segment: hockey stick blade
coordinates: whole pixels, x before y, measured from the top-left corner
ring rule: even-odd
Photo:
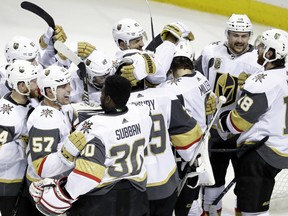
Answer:
[[[42,19],[46,21],[46,22],[51,28],[55,29],[55,24],[54,20],[47,12],[37,5],[33,3],[27,1],[23,1],[21,4],[21,6],[22,8],[27,10],[37,15],[42,18]]]
[[[89,105],[89,99],[88,88],[88,84],[86,68],[85,63],[81,61],[79,57],[72,51],[63,43],[59,41],[55,41],[54,46],[55,49],[62,54],[67,58],[73,62],[79,68],[83,82],[84,91],[83,100],[85,103],[85,104]]]

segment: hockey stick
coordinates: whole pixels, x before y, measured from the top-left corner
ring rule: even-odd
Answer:
[[[209,211],[209,215],[212,216],[218,216],[217,209],[217,205],[219,202],[230,189],[236,182],[236,178],[234,177],[231,181],[223,190],[218,196],[212,203],[210,206]],[[241,150],[243,151],[237,150],[241,152],[240,153],[238,156],[239,158],[241,157],[246,153],[254,149],[256,149],[263,145],[269,138],[269,136],[265,136],[264,138],[259,141],[255,144],[242,149]]]
[[[226,101],[226,97],[220,95],[216,110],[213,116],[200,141],[199,142],[199,143],[195,150],[194,154],[192,158],[189,162],[189,166],[192,166],[202,149],[203,148],[207,145],[209,144],[204,142],[208,142],[208,139],[210,135],[210,130],[214,123],[214,122],[218,116],[219,113],[222,106]],[[183,188],[186,183],[187,179],[193,177],[190,173],[186,173],[182,180],[181,181],[178,188],[178,195],[180,194]],[[211,178],[209,179],[212,183],[214,181],[214,177],[213,177],[208,175],[207,178]],[[211,172],[212,170],[211,165],[206,169],[210,169]],[[199,174],[195,174],[194,176],[198,175]],[[207,151],[208,153],[208,148]],[[209,161],[209,158],[208,159]]]
[[[23,1],[21,4],[21,6],[22,8],[27,10],[37,15],[43,19],[51,28],[55,29],[55,23],[53,19],[47,12],[37,5],[33,3],[27,1]]]
[[[84,62],[80,60],[80,58],[63,43],[59,41],[55,41],[54,46],[55,49],[66,57],[74,63],[79,69],[83,80],[83,84],[84,90],[83,100],[85,104],[89,105],[89,100],[88,87],[88,83],[87,76],[86,67]]]
[[[24,175],[22,180],[20,188],[17,194],[17,196],[13,209],[12,208],[11,216],[16,216],[18,212],[19,205],[24,189],[26,185],[26,173],[28,166],[28,164],[25,169]]]
[[[152,44],[153,48],[151,51],[155,52],[156,46],[155,48],[154,42],[155,44],[154,28],[153,20],[151,11],[150,6],[148,0],[144,0],[146,1],[147,8],[148,7],[150,18],[150,23],[151,29],[152,39],[151,43],[154,43]]]

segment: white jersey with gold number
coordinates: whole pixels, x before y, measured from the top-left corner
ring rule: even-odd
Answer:
[[[0,192],[1,196],[7,195],[8,196],[13,196],[17,195],[17,191],[19,188],[14,185],[15,191],[11,191],[13,190],[13,185],[8,193],[9,184],[16,183],[21,184],[25,171],[27,164],[25,153],[26,144],[21,138],[22,136],[27,137],[28,133],[26,125],[27,117],[29,111],[31,108],[29,101],[26,105],[19,105],[10,97],[11,93],[6,95],[0,99],[0,187],[4,190]],[[6,184],[7,188],[3,184]],[[3,189],[4,186],[6,189]]]
[[[62,106],[61,110],[56,109],[50,106],[47,106],[40,103],[31,114],[28,119],[27,125],[29,133],[29,135],[28,164],[29,162],[27,177],[30,181],[33,181],[48,177],[53,177],[59,175],[72,168],[73,168],[73,164],[66,164],[62,157],[58,153],[58,149],[61,149],[64,139],[70,134],[72,127],[72,123],[74,119],[72,106],[68,105]]]
[[[254,74],[247,79],[244,88],[242,96],[238,103],[237,107],[230,113],[227,119],[227,126],[232,133],[241,133],[241,134],[237,141],[238,145],[245,144],[249,145],[258,141],[268,135],[269,137],[264,146],[261,147],[257,150],[263,159],[276,168],[288,168],[288,84],[288,71],[283,67],[281,68],[277,68]]]
[[[77,158],[75,167],[68,177],[67,183],[65,187],[73,199],[89,192],[89,195],[99,195],[107,193],[119,181],[123,179],[129,180],[132,185],[137,189],[141,191],[146,191],[146,186],[147,176],[146,169],[143,165],[145,149],[149,143],[152,125],[149,106],[142,106],[128,105],[127,111],[121,112],[99,113],[84,121],[75,129],[82,131],[86,137],[87,143],[85,148]]]
[[[151,142],[150,142],[145,155],[145,165],[148,173],[147,186],[148,198],[151,200],[157,200],[166,198],[172,194],[178,186],[179,180],[175,159],[172,149],[171,143],[180,155],[185,161],[191,160],[195,149],[201,137],[202,132],[200,127],[196,120],[190,117],[175,95],[163,88],[150,88],[143,91],[133,92],[130,97],[129,102],[138,105],[145,104],[149,105],[151,112],[154,125]]]

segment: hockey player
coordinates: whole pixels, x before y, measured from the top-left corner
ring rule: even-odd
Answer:
[[[166,25],[161,32],[162,44],[158,46],[156,52],[146,51],[143,50],[144,44],[143,40],[148,38],[147,37],[146,33],[141,25],[136,21],[132,19],[124,18],[115,23],[112,30],[112,34],[115,42],[120,50],[116,54],[116,60],[119,61],[128,56],[133,59],[133,64],[122,67],[122,75],[129,80],[133,86],[137,86],[138,80],[143,80],[144,77],[147,86],[152,86],[160,84],[166,80],[166,74],[172,61],[177,42],[182,38],[186,38],[190,40],[194,40],[194,36],[190,30],[183,23],[177,22]],[[143,72],[135,72],[135,70],[140,70]]]
[[[98,50],[94,50],[88,57],[83,60],[85,64],[86,68],[88,83],[89,102],[94,106],[100,105],[100,97],[102,88],[106,78],[111,75],[115,74],[115,68],[111,59],[102,52]],[[83,82],[80,73],[79,69],[76,71],[72,71],[71,75],[72,77],[71,83],[72,91],[70,97],[71,102],[77,103],[83,101],[82,99],[84,91]]]
[[[8,80],[11,84],[12,90],[0,99],[0,214],[4,216],[12,215],[12,210],[16,210],[17,207],[21,215],[29,215],[33,214],[33,205],[32,208],[27,195],[28,187],[24,187],[25,183],[24,177],[27,165],[27,159],[25,155],[26,145],[28,133],[26,123],[28,116],[32,109],[29,99],[38,96],[38,91],[36,80],[38,70],[31,62],[24,60],[16,60],[7,68],[7,74]],[[14,207],[17,199],[20,199],[18,206]]]
[[[194,70],[194,59],[195,53],[194,48],[191,42],[187,40],[184,40],[178,44],[174,56],[173,60],[171,64],[169,72],[172,74],[172,78],[161,84],[158,87],[167,89],[167,91],[171,91],[175,93],[184,106],[187,111],[195,118],[201,127],[202,131],[205,131],[206,127],[206,118],[205,103],[208,98],[211,91],[210,85],[206,77],[199,72]],[[177,201],[175,212],[175,216],[187,216],[189,211],[189,215],[201,215],[202,209],[198,204],[199,185],[197,188],[198,175],[197,177],[195,177],[193,182],[196,188],[192,190],[187,188],[187,194],[183,189]],[[192,179],[190,179],[190,184],[192,183]],[[188,196],[183,197],[185,193]],[[181,166],[181,158],[179,163]]]
[[[227,98],[227,102],[222,107],[220,113],[220,117],[234,108],[241,92],[237,82],[243,78],[242,73],[251,74],[261,70],[261,66],[257,64],[257,54],[253,46],[249,44],[249,40],[252,36],[253,32],[253,28],[250,19],[244,14],[232,14],[232,16],[228,19],[225,32],[227,38],[227,42],[219,42],[213,43],[204,48],[200,56],[196,62],[196,69],[203,73],[209,81],[213,91],[218,97],[223,95]],[[215,180],[215,186],[205,188],[204,203],[204,209],[208,215],[211,204],[224,189],[226,172],[231,158],[234,167],[237,160],[235,153],[224,154],[211,152],[210,158]],[[215,128],[212,128],[210,132],[211,136],[209,143],[211,149],[216,148],[235,148],[238,136],[220,136]],[[221,213],[222,203],[220,201],[217,205],[217,209],[219,216]],[[214,127],[218,127],[216,123]]]
[[[138,106],[131,104],[126,106],[131,90],[131,85],[129,81],[122,77],[117,75],[112,75],[107,78],[102,89],[101,100],[101,105],[104,111],[82,122],[77,128],[76,132],[83,132],[85,136],[86,147],[76,159],[76,166],[66,179],[54,180],[50,179],[46,179],[40,182],[33,183],[30,188],[30,192],[37,202],[38,209],[44,213],[62,213],[71,207],[69,211],[69,215],[83,215],[136,216],[143,216],[148,215],[148,201],[146,191],[146,180],[147,176],[145,166],[143,166],[144,154],[144,150],[149,142],[152,125],[149,107],[146,105]],[[50,184],[50,187],[45,187],[46,184]]]
[[[28,183],[47,177],[51,177],[65,175],[65,172],[71,170],[74,166],[74,155],[77,154],[65,149],[61,148],[64,140],[70,133],[72,129],[72,123],[74,120],[73,110],[71,106],[69,97],[71,92],[70,80],[71,78],[69,71],[63,67],[53,65],[41,71],[41,72],[38,76],[38,84],[40,91],[44,98],[42,102],[38,105],[28,118],[27,124],[29,135],[28,167],[27,174]],[[82,147],[76,147],[76,151],[80,151]],[[63,151],[56,151],[60,149]]]
[[[219,120],[221,133],[226,133],[241,134],[236,144],[245,148],[260,141],[265,135],[270,137],[263,145],[253,149],[242,156],[239,160],[237,171],[237,180],[235,189],[237,196],[237,206],[241,211],[243,216],[256,215],[269,216],[269,204],[275,181],[275,177],[283,168],[288,168],[287,147],[288,137],[286,136],[288,123],[287,116],[288,91],[287,84],[287,67],[285,70],[285,58],[288,54],[288,33],[279,29],[271,29],[264,32],[261,37],[261,42],[258,46],[258,58],[257,62],[265,67],[265,71],[253,74],[246,80],[242,94],[235,108]]]
[[[31,62],[35,65],[39,65],[39,68],[40,69],[42,69],[41,64],[40,66],[39,63],[40,55],[38,46],[31,40],[28,38],[21,36],[15,36],[5,44],[4,54],[7,62],[8,63],[0,67],[0,97],[4,96],[6,94],[12,90],[11,85],[7,82],[6,75],[6,71],[8,66],[15,60],[26,60]]]
[[[172,216],[173,211],[177,198],[177,189],[179,182],[179,178],[175,158],[171,147],[171,143],[185,162],[191,160],[195,149],[202,135],[202,132],[200,126],[195,119],[189,116],[176,96],[172,91],[168,91],[164,88],[149,88],[141,91],[134,90],[130,97],[129,102],[136,104],[148,104],[151,110],[152,118],[154,124],[152,138],[147,149],[144,162],[146,167],[148,176],[147,183],[147,189],[150,211],[150,216]]]

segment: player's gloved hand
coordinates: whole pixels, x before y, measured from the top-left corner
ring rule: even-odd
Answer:
[[[133,65],[134,64],[128,64],[130,65],[125,65],[120,69],[121,73],[121,76],[125,78],[130,81],[132,87],[137,86],[137,84],[138,80],[136,78],[134,74],[134,69],[135,69]]]
[[[49,178],[45,178],[45,179],[38,181],[32,182],[29,188],[29,192],[36,204],[38,202],[42,195],[44,189],[43,186],[45,185],[49,185],[53,183],[54,185],[54,180]]]
[[[91,44],[87,42],[78,42],[78,48],[77,53],[79,57],[83,58],[83,59],[88,57],[95,49],[96,51],[96,47]]]
[[[206,115],[210,115],[214,113],[216,109],[217,101],[217,96],[212,92],[211,92],[207,101],[206,100],[205,112],[206,110]]]
[[[226,110],[228,111],[223,112],[220,117],[217,123],[217,131],[220,137],[224,140],[226,140],[233,136],[233,135],[229,130],[227,126],[227,125],[226,121],[230,112],[230,110]]]
[[[241,91],[243,88],[243,86],[245,82],[247,79],[251,74],[248,74],[244,72],[241,72],[238,77],[238,85]]]
[[[61,152],[64,157],[71,162],[73,162],[75,157],[79,155],[79,154],[85,147],[87,143],[85,136],[81,131],[75,131],[69,135],[67,140],[66,138],[61,149]]]
[[[43,182],[41,187],[43,191],[36,204],[37,209],[43,214],[46,215],[53,215],[62,214],[67,211],[71,207],[73,202],[77,200],[72,199],[68,193],[64,188],[64,187],[66,183],[67,179],[66,177],[59,180],[55,179],[50,179],[45,182],[45,184],[43,184]]]
[[[189,40],[194,40],[194,36],[190,29],[184,24],[180,22],[174,22],[165,26],[160,34],[163,41],[167,39],[168,35],[171,34],[177,39],[177,41],[181,38],[183,38]]]
[[[53,42],[58,40],[64,43],[66,41],[67,37],[61,25],[55,25],[55,31],[53,28],[49,27],[46,32],[46,33],[41,36],[39,40],[40,47],[43,49],[46,49],[49,45],[53,47]]]

